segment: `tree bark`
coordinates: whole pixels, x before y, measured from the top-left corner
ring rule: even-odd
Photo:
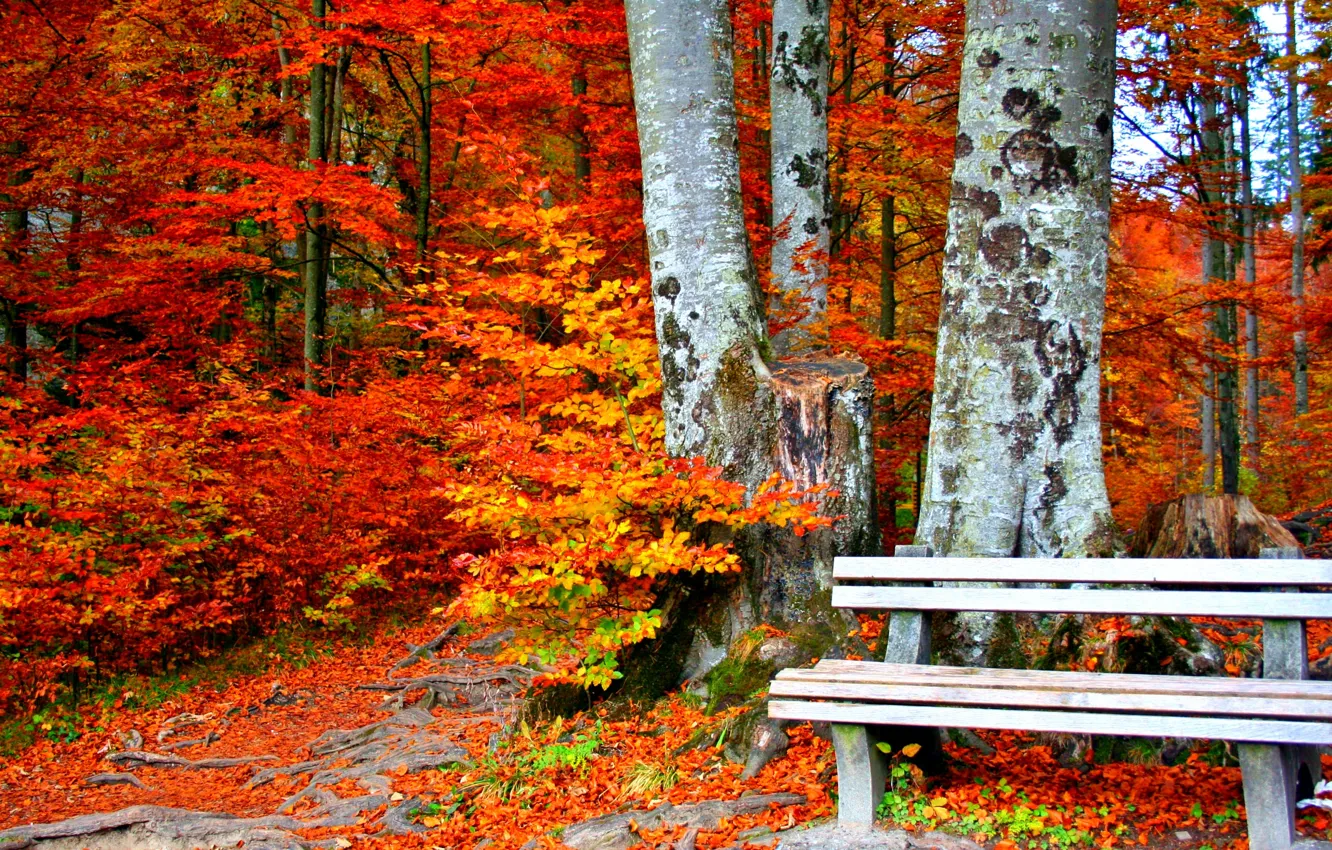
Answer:
[[[1256,286],[1256,239],[1252,165],[1252,144],[1249,111],[1249,70],[1246,64],[1243,70],[1243,79],[1236,92],[1240,129],[1240,167],[1241,219],[1244,279],[1250,293]],[[1254,306],[1249,304],[1244,311],[1245,325],[1245,355],[1248,362],[1245,378],[1245,438],[1249,467],[1256,472],[1261,472],[1261,446],[1259,440],[1260,411],[1259,406],[1259,371],[1256,364],[1260,355],[1258,315]]]
[[[773,339],[774,352],[783,355],[821,346],[827,310],[827,257],[830,245],[831,201],[828,174],[828,134],[827,111],[829,54],[829,0],[774,0],[772,72],[769,80],[772,116],[771,143],[771,181],[773,201],[772,288],[774,309],[795,310],[801,317],[797,326],[778,332]]]
[[[25,305],[16,292],[0,296],[0,319],[4,322],[2,343],[12,352],[5,368],[18,383],[26,382],[28,374],[28,329]],[[0,195],[0,205],[4,206],[4,252],[6,259],[16,270],[13,278],[18,279],[17,269],[22,264],[29,232],[29,213],[27,207],[9,191]],[[13,164],[6,180],[6,187],[12,189],[27,183],[32,177],[31,169],[17,167],[17,161],[26,151],[26,147],[20,140],[8,144],[5,152]]]
[[[832,532],[801,540],[781,530],[756,530],[754,538],[740,542],[750,569],[737,595],[725,600],[730,634],[761,621],[798,627],[812,624],[826,631],[837,616],[828,605],[832,555],[877,551],[871,435],[872,382],[863,363],[826,358],[770,363],[764,358],[769,346],[760,294],[745,227],[738,158],[731,31],[727,0],[629,0],[626,7],[644,186],[644,208],[659,353],[662,367],[666,449],[674,456],[700,456],[752,492],[775,471],[803,486],[831,484],[841,495],[822,504],[825,513],[844,516]]]
[[[327,268],[324,262],[326,229],[323,204],[316,201],[309,206],[306,240],[306,261],[303,267],[305,324],[304,329],[304,383],[306,391],[320,391],[322,384],[319,373],[323,363],[325,336]],[[310,81],[308,166],[318,169],[326,160],[327,65],[320,61],[312,65],[309,75]],[[320,29],[324,26],[325,0],[312,0],[313,26]]]
[[[1233,348],[1236,340],[1231,303],[1223,299],[1211,304],[1207,330],[1212,358],[1209,365],[1214,387],[1215,432],[1208,428],[1204,414],[1204,448],[1210,474],[1205,476],[1208,488],[1215,488],[1215,457],[1219,454],[1221,465],[1222,493],[1233,494],[1238,492],[1239,437],[1237,403],[1238,377]],[[1226,238],[1227,154],[1221,125],[1223,119],[1218,110],[1219,93],[1216,86],[1204,86],[1199,98],[1200,103],[1202,154],[1201,194],[1207,229],[1203,238],[1204,263],[1204,284],[1210,287],[1229,279],[1233,271],[1228,259]],[[1217,439],[1211,454],[1207,453],[1207,437],[1214,434]]]
[[[428,39],[421,44],[422,73],[419,86],[420,100],[417,154],[418,188],[416,195],[415,224],[416,258],[417,265],[416,282],[423,285],[428,279],[426,265],[429,258],[429,243],[431,227],[430,211],[432,188],[432,123],[433,117],[432,48]]]
[[[1293,338],[1293,379],[1296,413],[1300,416],[1309,412],[1308,359],[1307,336],[1304,324],[1305,298],[1304,274],[1305,256],[1305,228],[1302,193],[1301,131],[1300,126],[1298,66],[1293,61],[1287,73],[1287,118],[1289,126],[1289,193],[1291,208],[1292,267],[1291,278],[1291,292],[1296,314],[1296,326]],[[1298,57],[1296,0],[1286,0],[1287,36],[1286,45],[1288,58]]]
[[[949,220],[923,515],[916,540],[943,555],[1000,556],[1076,556],[1108,553],[1113,543],[1113,528],[1102,468],[1099,405],[1099,370],[1108,248],[1116,3],[1091,0],[995,3],[969,0],[960,94],[958,139]]]
[[[587,117],[582,105],[587,96],[588,84],[585,62],[578,60],[572,80],[572,93],[575,99],[574,116],[574,180],[579,193],[586,193],[591,177],[590,141],[587,131]]]
[[[880,313],[879,322],[879,334],[881,338],[890,340],[896,338],[898,301],[896,289],[897,269],[896,196],[887,191],[881,199]],[[895,22],[889,22],[884,29],[884,59],[882,96],[887,100],[895,97],[896,43]],[[896,152],[896,146],[890,139],[885,150],[886,157],[892,157]],[[892,118],[891,113],[884,118]]]
[[[1129,547],[1129,556],[1137,558],[1257,558],[1262,548],[1299,546],[1298,541],[1276,518],[1258,511],[1247,496],[1237,495],[1212,496],[1192,494],[1171,501],[1152,505],[1145,514]]]

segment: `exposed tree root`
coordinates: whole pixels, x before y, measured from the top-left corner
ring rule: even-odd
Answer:
[[[109,754],[104,758],[114,764],[130,769],[147,766],[151,767],[196,769],[223,769],[250,764],[262,761],[279,761],[276,755],[265,755],[230,758],[216,758],[193,761],[179,756],[142,751],[126,751]]]
[[[137,776],[127,773],[103,773],[90,776],[84,780],[87,785],[106,786],[124,784],[130,785],[138,788],[148,790],[149,786],[145,785]]]
[[[439,650],[445,641],[456,633],[461,622],[460,620],[452,623],[435,637],[421,646],[407,645],[412,648],[408,655],[396,662],[388,671],[386,675],[390,677],[397,671],[414,665],[424,659],[434,661],[434,653]]]

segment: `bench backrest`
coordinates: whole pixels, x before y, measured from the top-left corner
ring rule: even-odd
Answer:
[[[885,558],[842,557],[835,559],[833,605],[840,608],[909,611],[984,611],[1085,614],[1129,614],[1284,619],[1332,618],[1332,592],[1277,593],[1263,592],[1263,588],[1303,588],[1311,590],[1332,586],[1332,561],[1261,559],[1107,559],[908,557]],[[1164,585],[1171,589],[1119,589],[1051,587],[1001,587],[971,584],[960,587],[917,586],[928,582],[1030,583]]]

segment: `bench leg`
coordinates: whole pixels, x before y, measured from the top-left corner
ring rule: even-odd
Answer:
[[[839,823],[845,825],[873,825],[877,807],[884,795],[887,772],[888,757],[878,749],[879,738],[868,726],[833,723],[831,728],[838,766]]]
[[[1248,822],[1250,850],[1289,850],[1297,836],[1294,819],[1296,798],[1295,793],[1296,751],[1292,748],[1275,745],[1240,743],[1239,751],[1242,770],[1244,798]]]

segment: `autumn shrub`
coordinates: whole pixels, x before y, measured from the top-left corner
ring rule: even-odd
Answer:
[[[508,655],[545,664],[548,680],[605,686],[618,676],[616,652],[654,635],[661,620],[653,605],[663,580],[682,572],[733,572],[739,561],[723,541],[746,524],[768,522],[805,530],[822,524],[804,495],[775,479],[752,495],[698,462],[665,455],[650,297],[642,280],[597,276],[603,256],[590,235],[570,226],[570,209],[545,207],[534,185],[509,206],[475,211],[480,246],[439,255],[433,280],[403,292],[368,324],[375,346],[328,396],[291,392],[245,355],[246,338],[192,364],[210,379],[191,396],[155,390],[188,383],[177,372],[98,386],[97,405],[62,405],[40,391],[7,399],[0,411],[0,709],[30,708],[90,679],[127,670],[165,670],[292,622],[344,629],[369,611],[447,586],[460,593],[454,611],[477,624],[518,629]]]

